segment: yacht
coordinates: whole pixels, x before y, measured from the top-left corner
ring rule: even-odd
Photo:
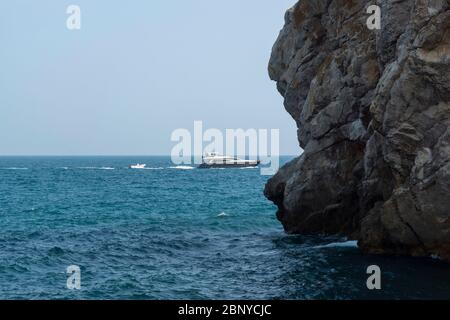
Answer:
[[[259,165],[260,161],[258,160],[245,160],[235,157],[219,155],[216,153],[209,153],[202,157],[202,164],[198,167],[203,169],[208,168],[226,168],[241,167],[239,168],[246,167],[255,167]]]
[[[132,169],[144,169],[146,168],[146,164],[139,164],[139,163],[135,165],[130,165],[129,168]]]

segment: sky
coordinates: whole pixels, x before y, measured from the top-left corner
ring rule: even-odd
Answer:
[[[0,155],[169,155],[175,143],[169,140],[174,129],[183,128],[193,130],[195,120],[203,121],[204,128],[233,129],[280,129],[280,154],[295,155],[300,153],[294,121],[283,108],[283,100],[267,73],[267,67],[272,47],[284,22],[284,12],[294,4],[296,0],[180,0],[174,1],[152,0],[115,1],[111,0],[39,0],[0,1]],[[67,15],[66,10],[69,5],[78,5],[81,9],[81,30],[69,30],[66,26]]]

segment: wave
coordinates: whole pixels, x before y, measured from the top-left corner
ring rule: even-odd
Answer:
[[[242,167],[239,169],[258,169],[258,166],[250,166],[248,167]]]
[[[130,169],[137,170],[163,170],[166,168],[160,167],[144,167],[142,168],[132,168]],[[124,167],[127,169],[129,169],[129,167]]]
[[[0,168],[3,170],[28,170],[28,168],[13,167],[8,167],[10,168]]]
[[[82,169],[95,170],[115,170],[115,168],[111,167],[78,167],[78,169]]]
[[[183,166],[179,165],[181,166],[169,167],[171,169],[186,170],[190,170],[195,169],[195,167],[189,166]]]
[[[358,246],[357,241],[348,241],[344,242],[336,242],[324,245],[315,246],[314,248],[316,249],[329,248],[358,248]]]
[[[229,216],[227,213],[223,212],[219,214],[218,213],[217,217],[224,217]]]
[[[57,246],[54,247],[49,250],[48,249],[48,254],[51,255],[59,256],[64,254],[65,253],[63,249]]]

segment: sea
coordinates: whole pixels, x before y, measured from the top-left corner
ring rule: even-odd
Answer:
[[[262,195],[268,176],[263,176],[258,168],[213,169],[198,169],[194,166],[177,166],[167,157],[0,157],[0,299],[277,299],[450,299],[450,265],[432,257],[426,259],[365,255],[359,250],[356,242],[338,237],[287,235],[275,217],[276,207]],[[368,266],[380,267],[380,289],[368,289]],[[147,169],[130,169],[129,164],[146,163]],[[78,286],[73,288],[73,266],[77,267]],[[292,157],[282,157],[283,163]]]

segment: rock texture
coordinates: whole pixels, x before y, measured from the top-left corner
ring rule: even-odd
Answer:
[[[358,239],[361,248],[370,253],[397,254],[419,256],[435,255],[450,261],[450,0],[301,0],[285,14],[285,24],[274,47],[269,67],[270,77],[277,82],[277,88],[284,98],[285,109],[291,114],[298,126],[298,140],[305,153],[283,167],[266,185],[265,195],[279,207],[277,215],[287,232],[306,234],[336,234]],[[381,30],[371,30],[365,25],[369,15],[365,9],[372,4],[380,5],[382,15]]]

